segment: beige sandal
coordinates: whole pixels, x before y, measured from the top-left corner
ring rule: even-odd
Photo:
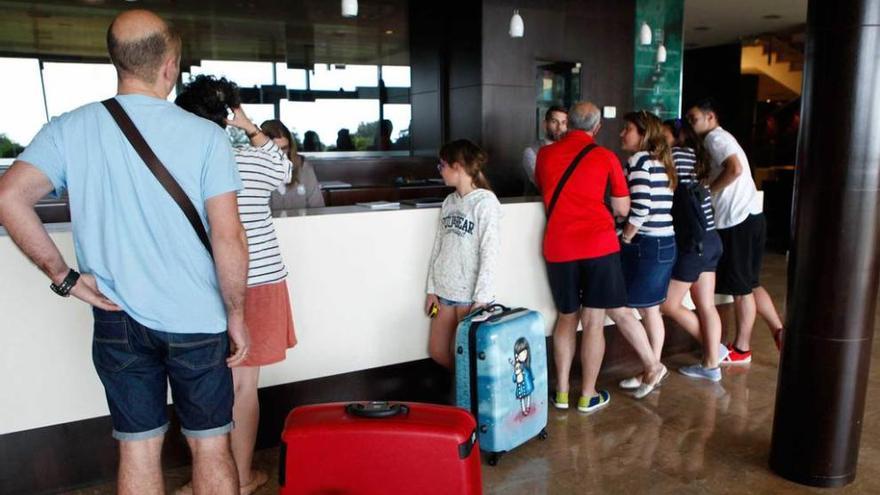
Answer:
[[[269,478],[267,472],[253,468],[252,473],[252,478],[250,482],[245,485],[240,486],[240,495],[251,495],[259,490],[264,485],[268,482]]]

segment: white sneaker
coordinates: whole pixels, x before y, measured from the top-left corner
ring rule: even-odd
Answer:
[[[634,390],[638,388],[643,384],[640,376],[633,377],[627,378],[619,382],[619,388],[626,390]]]

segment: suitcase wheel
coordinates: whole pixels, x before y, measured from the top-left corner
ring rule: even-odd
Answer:
[[[545,440],[547,439],[549,435],[546,429],[547,428],[543,429],[542,429],[538,436],[540,440]]]
[[[458,346],[457,349],[457,354],[461,355],[462,353],[463,355],[463,348],[462,346]]]
[[[489,456],[488,460],[488,464],[491,466],[496,466],[498,463],[502,455],[501,453],[491,453]]]

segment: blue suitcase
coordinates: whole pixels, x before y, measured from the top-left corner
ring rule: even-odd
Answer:
[[[522,308],[512,309],[496,304],[477,310],[463,318],[457,327],[455,350],[456,401],[458,406],[471,411],[477,420],[480,448],[490,454],[488,461],[490,465],[495,465],[502,454],[537,436],[545,440],[548,411],[547,356],[543,316],[538,312]]]

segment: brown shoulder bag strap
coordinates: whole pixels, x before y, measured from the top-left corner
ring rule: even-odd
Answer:
[[[209,254],[213,259],[213,253],[209,237],[198,213],[194,205],[178,183],[152,150],[120,104],[114,97],[102,102],[137,153],[155,177],[181,209]]]
[[[584,157],[598,146],[594,143],[590,143],[577,154],[560,179],[548,205],[546,214],[548,224],[555,206],[564,187],[571,176]]]

